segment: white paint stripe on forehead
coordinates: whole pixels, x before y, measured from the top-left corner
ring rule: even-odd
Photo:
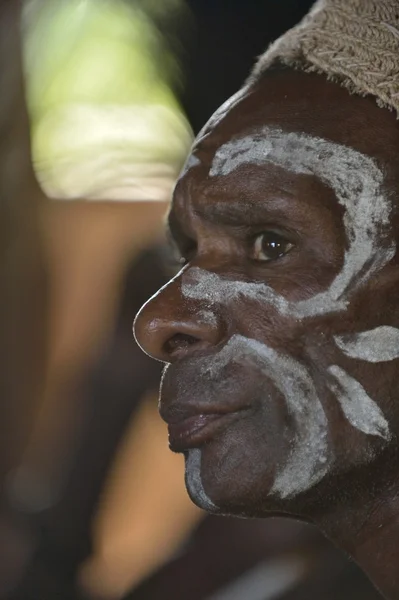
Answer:
[[[373,159],[351,148],[309,135],[291,132],[287,133],[279,129],[264,127],[261,131],[249,136],[234,139],[221,146],[215,155],[209,176],[225,176],[244,164],[264,165],[269,163],[283,168],[296,174],[315,176],[334,191],[338,201],[345,209],[344,224],[349,247],[346,253],[343,268],[328,290],[315,296],[310,303],[306,301],[298,304],[298,309],[305,315],[326,312],[343,297],[355,279],[363,280],[376,270],[381,268],[391,260],[395,252],[394,244],[382,244],[381,228],[386,228],[389,223],[391,203],[382,192],[383,174]]]
[[[399,358],[399,329],[388,326],[381,326],[372,330],[340,336],[335,336],[334,339],[338,347],[349,357],[364,360],[368,362],[375,363],[390,361]]]
[[[277,389],[281,391],[287,403],[287,407],[296,424],[296,434],[294,447],[290,454],[288,459],[282,470],[276,477],[271,492],[283,498],[288,498],[307,490],[321,480],[326,473],[329,465],[330,456],[327,440],[327,419],[311,378],[305,367],[298,362],[285,355],[279,353],[258,341],[239,335],[234,335],[214,358],[211,368],[207,363],[206,370],[206,376],[221,376],[223,369],[227,364],[247,360],[261,370],[263,374],[271,380]]]
[[[378,405],[372,400],[359,382],[347,374],[344,370],[334,364],[328,370],[331,375],[335,378],[335,382],[329,384],[330,389],[336,396],[340,404],[344,414],[352,426],[368,435],[376,435],[388,441],[391,437],[388,423]]]

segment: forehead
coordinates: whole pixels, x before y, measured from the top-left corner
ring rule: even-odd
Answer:
[[[259,86],[242,90],[218,110],[198,137],[189,160],[176,188],[173,208],[181,215],[191,209],[202,209],[207,206],[216,214],[218,205],[229,203],[231,199],[242,199],[241,210],[247,213],[251,200],[272,201],[273,195],[300,199],[303,205],[338,206],[331,198],[331,190],[342,199],[356,196],[360,188],[369,187],[369,199],[381,184],[382,172],[377,163],[387,163],[387,150],[396,140],[385,131],[392,131],[392,115],[363,98],[353,97],[339,87],[319,77],[313,78],[292,72],[288,77],[273,78]],[[372,131],[365,124],[372,117]],[[347,208],[349,203],[340,201]]]
[[[193,149],[194,155],[203,152],[208,156],[224,143],[238,135],[242,136],[249,132],[265,126],[282,129],[287,132],[300,132],[347,146],[366,154],[384,159],[396,156],[399,146],[399,125],[393,112],[378,107],[373,98],[350,95],[346,90],[318,75],[313,75],[292,71],[273,73],[256,84],[245,87],[232,97],[215,112],[198,136]]]

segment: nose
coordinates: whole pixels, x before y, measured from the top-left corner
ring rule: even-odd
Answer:
[[[224,336],[224,329],[220,319],[216,312],[218,307],[212,307],[200,301],[184,298],[181,289],[181,277],[177,276],[149,300],[141,309],[137,315],[134,324],[134,333],[136,340],[143,350],[151,357],[161,361],[171,363],[188,355],[217,345]]]

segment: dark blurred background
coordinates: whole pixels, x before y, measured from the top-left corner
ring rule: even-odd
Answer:
[[[0,276],[3,292],[0,306],[3,414],[0,526],[0,598],[11,600],[308,600],[371,600],[379,597],[362,574],[312,528],[289,520],[244,520],[209,517],[191,504],[184,489],[182,458],[168,451],[166,430],[157,413],[157,392],[162,366],[146,357],[133,341],[131,327],[135,315],[144,302],[176,272],[177,266],[163,238],[163,219],[176,178],[194,137],[218,106],[242,85],[255,61],[273,40],[301,19],[313,2],[296,0],[185,0],[3,0],[0,4],[0,176],[1,218]]]
[[[192,20],[190,31],[182,48],[182,62],[186,79],[182,94],[182,103],[194,132],[197,133],[215,110],[243,84],[251,70],[257,57],[267,49],[268,45],[288,29],[298,23],[313,4],[313,0],[273,0],[259,1],[251,0],[243,2],[232,0],[228,2],[207,0],[188,0],[186,4],[191,12]]]

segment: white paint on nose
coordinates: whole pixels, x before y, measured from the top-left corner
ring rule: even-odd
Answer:
[[[273,306],[281,313],[286,314],[290,312],[290,304],[284,297],[277,293],[270,287],[262,283],[251,283],[227,280],[214,273],[202,269],[198,267],[192,267],[183,274],[182,283],[182,292],[185,297],[203,301],[208,303],[212,306],[219,305],[226,305],[233,301],[241,299],[248,299],[259,300]]]
[[[203,324],[213,328],[217,327],[218,322],[215,314],[212,310],[201,309],[196,312],[196,318],[200,324]]]

